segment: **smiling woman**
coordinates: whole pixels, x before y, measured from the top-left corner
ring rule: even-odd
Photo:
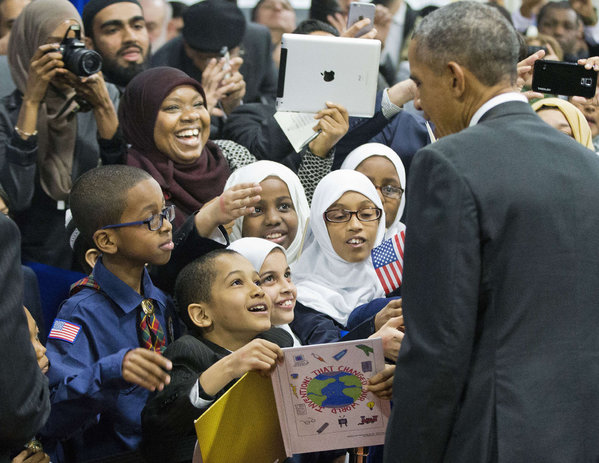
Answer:
[[[124,94],[119,110],[119,117],[126,140],[131,144],[127,158],[127,164],[142,168],[152,175],[160,185],[166,200],[177,207],[175,226],[180,226],[187,216],[198,210],[206,203],[222,193],[226,181],[232,169],[256,160],[245,148],[231,142],[213,142],[209,140],[210,120],[205,104],[205,94],[201,85],[182,71],[167,67],[159,67],[142,72],[131,81]]]
[[[206,98],[202,85],[181,71],[170,67],[156,67],[140,73],[127,86],[119,108],[119,119],[126,141],[131,144],[127,158],[127,164],[142,168],[152,175],[160,184],[167,202],[177,206],[177,214],[174,225],[178,228],[187,217],[218,196],[221,205],[212,206],[228,217],[223,221],[211,213],[203,222],[210,221],[214,226],[227,223],[238,216],[229,217],[227,210],[229,200],[234,194],[236,199],[232,202],[246,214],[251,212],[249,198],[240,196],[244,190],[239,189],[224,198],[223,190],[230,190],[241,182],[225,183],[231,172],[243,166],[254,163],[256,159],[247,149],[229,140],[219,140],[213,141],[209,140],[210,120],[206,107]],[[308,181],[315,184],[330,168],[332,160],[320,158],[314,154],[306,153],[298,169]],[[293,172],[279,164],[273,163],[282,168],[297,179]],[[258,180],[247,179],[242,182],[262,181],[263,177]],[[298,179],[296,189],[303,190]],[[308,206],[304,196],[306,211]]]

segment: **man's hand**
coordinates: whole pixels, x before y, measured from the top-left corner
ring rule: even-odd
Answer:
[[[516,85],[517,85],[519,91],[521,91],[525,84],[532,78],[534,61],[541,59],[545,56],[545,50],[539,50],[518,63],[517,66],[517,72],[518,76]],[[543,98],[544,94],[532,91],[527,91],[522,93],[530,100],[538,98]]]
[[[202,84],[206,97],[206,107],[211,115],[222,117],[224,113],[229,113],[239,105],[245,95],[246,89],[246,84],[242,76],[239,72],[239,69],[243,63],[243,58],[236,57],[229,60],[229,68],[225,67],[226,62],[224,58],[217,60],[212,58],[202,73]],[[217,107],[220,102],[222,109]]]
[[[546,2],[546,0],[522,0],[520,8],[520,12],[524,18],[530,18],[538,13],[541,8]]]
[[[390,400],[392,397],[392,390],[395,367],[395,365],[386,364],[384,370],[378,373],[369,379],[366,389],[371,392],[372,392],[378,397],[383,400]]]
[[[123,379],[129,382],[140,386],[151,391],[162,390],[170,383],[170,377],[166,372],[172,370],[172,362],[156,352],[143,348],[136,348],[131,350],[124,356],[122,364],[122,375]]]
[[[331,15],[327,15],[327,22],[337,29],[341,37],[345,35],[343,35],[346,30],[347,16],[339,12],[337,12]]]
[[[226,114],[230,114],[234,109],[240,105],[246,92],[246,83],[239,69],[243,63],[242,58],[238,57],[230,59],[230,65],[229,76],[225,76],[221,83],[219,90],[223,95],[220,101],[223,109]]]
[[[30,449],[26,449],[21,452],[14,458],[13,458],[11,463],[50,463],[50,457],[45,453],[43,451],[39,452],[35,452]]]
[[[375,322],[375,330],[377,331],[382,328],[385,323],[391,318],[400,317],[402,314],[402,298],[398,299],[394,299],[388,302],[387,305],[376,314],[374,322]],[[404,331],[403,324],[400,328],[401,331]]]
[[[599,105],[599,82],[598,80],[596,92],[594,97],[588,99],[580,96],[576,96],[572,97],[572,101],[582,104],[590,104],[595,106]],[[584,65],[585,69],[590,70],[599,71],[599,57],[595,56],[584,59],[579,59],[578,62],[579,65]]]
[[[375,9],[374,26],[377,31],[376,37],[375,38],[381,41],[383,47],[389,31],[390,26],[392,22],[392,16],[389,9],[381,4],[377,4]]]
[[[364,18],[364,19],[357,21],[353,25],[346,29],[344,28],[343,32],[340,31],[340,36],[350,38],[375,39],[378,33],[377,29],[373,27],[371,30],[364,34],[359,37],[356,37],[356,34],[363,28],[370,24],[370,18]]]
[[[369,338],[382,337],[383,348],[386,358],[395,362],[397,359],[398,355],[404,335],[404,333],[398,329],[404,325],[403,316],[399,316],[388,320],[381,329],[372,334]]]
[[[341,105],[337,105],[328,101],[325,106],[328,106],[313,117],[319,121],[317,125],[312,128],[316,131],[320,130],[322,132],[316,138],[309,143],[310,150],[317,156],[324,158],[327,154],[343,136],[347,133],[349,126],[349,118],[347,110]]]
[[[571,6],[582,19],[585,26],[594,26],[597,22],[597,14],[593,4],[591,0],[568,0]]]
[[[401,107],[408,102],[416,99],[418,95],[417,88],[415,82],[411,79],[406,79],[406,80],[398,82],[387,90],[388,95],[391,102],[397,106]]]

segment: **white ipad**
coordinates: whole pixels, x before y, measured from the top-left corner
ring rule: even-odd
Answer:
[[[315,113],[324,108],[326,100],[346,106],[350,116],[372,117],[374,113],[379,67],[381,44],[378,40],[292,34],[283,34],[282,40],[277,97],[277,110]]]

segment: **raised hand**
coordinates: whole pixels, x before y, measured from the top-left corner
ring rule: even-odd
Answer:
[[[327,154],[342,137],[347,133],[349,126],[349,118],[347,110],[342,105],[338,105],[330,102],[326,102],[326,107],[314,116],[319,122],[314,128],[315,131],[322,131],[316,138],[309,143],[310,150],[316,155],[324,158]]]
[[[165,372],[172,369],[172,362],[158,353],[144,348],[136,348],[131,350],[124,356],[122,364],[122,376],[124,380],[142,387],[151,391],[162,390],[170,383],[170,376]]]
[[[226,224],[241,216],[247,215],[255,211],[253,206],[261,199],[259,194],[262,189],[259,183],[241,183],[226,190],[219,196],[213,199],[204,205],[196,215],[194,219],[197,231],[202,237],[209,237],[217,226]]]

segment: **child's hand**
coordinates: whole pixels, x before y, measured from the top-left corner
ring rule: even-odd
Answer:
[[[389,319],[382,327],[369,337],[370,338],[382,337],[384,354],[386,358],[395,362],[397,359],[402,340],[404,336],[403,332],[399,330],[399,327],[403,326],[403,316],[400,316]]]
[[[395,365],[386,364],[384,370],[378,373],[368,380],[368,384],[366,387],[368,391],[372,392],[381,399],[386,400],[390,400],[392,397],[392,389],[395,367]]]
[[[243,183],[234,186],[226,190],[219,196],[213,199],[204,205],[196,215],[195,220],[195,226],[200,236],[205,237],[209,237],[218,225],[223,225],[228,223],[243,215],[247,215],[254,212],[254,205],[259,202],[261,198],[259,194],[262,189],[259,183]]]
[[[208,395],[214,396],[224,387],[233,380],[239,378],[249,371],[258,371],[264,374],[268,374],[275,366],[277,362],[282,362],[283,358],[283,352],[279,346],[271,342],[261,339],[255,339],[234,352],[218,361],[211,366],[200,375],[199,380],[201,386]]]
[[[249,371],[258,371],[264,373],[269,373],[276,365],[277,361],[282,362],[283,358],[283,353],[281,348],[277,345],[263,339],[254,339],[249,343],[234,352],[228,357],[230,361],[229,368],[233,378],[238,378]]]
[[[138,385],[151,391],[159,390],[163,390],[166,385],[170,383],[170,377],[165,371],[172,370],[172,362],[156,352],[143,348],[137,348],[130,351],[124,356],[122,364],[122,377],[127,381]]]
[[[32,449],[26,449],[21,452],[13,459],[11,463],[50,463],[50,458],[47,454],[42,451],[34,453]]]
[[[375,317],[374,324],[375,322],[375,330],[379,330],[389,319],[397,317],[402,316],[402,299],[392,299],[384,308],[379,311]],[[403,325],[398,328],[402,331],[405,331]]]

